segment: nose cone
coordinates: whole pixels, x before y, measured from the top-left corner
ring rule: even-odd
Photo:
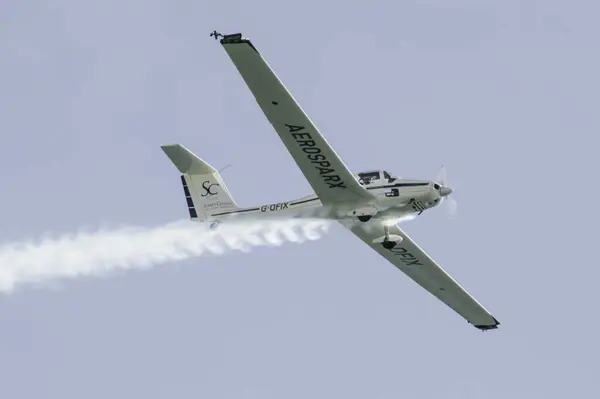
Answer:
[[[440,190],[440,195],[444,197],[449,195],[454,191],[451,188],[447,187],[441,187]]]

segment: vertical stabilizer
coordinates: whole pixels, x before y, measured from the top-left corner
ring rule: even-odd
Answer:
[[[238,207],[217,170],[180,144],[162,145],[161,147],[168,157],[182,174],[181,179],[189,213],[191,219],[201,221],[210,221],[212,214],[228,210],[237,209]]]

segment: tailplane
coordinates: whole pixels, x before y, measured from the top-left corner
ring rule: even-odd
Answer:
[[[221,212],[224,210],[232,210],[238,208],[218,171],[180,144],[162,145],[161,147],[165,153],[182,174],[181,179],[187,203],[189,213],[191,220],[204,221],[213,221],[212,214]]]

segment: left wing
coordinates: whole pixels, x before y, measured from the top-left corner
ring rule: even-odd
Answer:
[[[278,134],[313,189],[324,205],[335,203],[364,203],[374,198],[357,180],[302,109],[251,42],[238,33],[224,36],[221,43],[251,91],[263,112]]]
[[[375,222],[369,226],[356,225],[349,229],[368,245],[416,282],[463,317],[477,328],[483,330],[495,329],[500,323],[441,267],[414,242],[408,235],[397,226],[389,226],[389,235],[398,235],[404,239],[391,250],[384,249],[380,243],[372,242],[384,235],[384,226]]]

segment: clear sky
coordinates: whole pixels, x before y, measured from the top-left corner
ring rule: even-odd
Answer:
[[[502,322],[499,330],[481,333],[338,225],[320,241],[186,261],[107,278],[71,280],[53,289],[24,289],[0,299],[0,397],[5,398],[309,398],[596,398],[599,381],[597,233],[599,97],[599,6],[594,1],[403,1],[333,2],[120,0],[31,2],[6,0],[0,1],[0,242],[120,223],[154,225],[188,216],[177,172],[159,148],[161,144],[180,142],[217,167],[234,164],[222,174],[237,201],[243,205],[270,203],[309,194],[311,189],[256,104],[222,47],[207,35],[213,30],[248,35],[347,164],[355,171],[380,167],[406,178],[434,178],[440,164],[445,164],[460,210],[450,221],[439,208],[403,225],[406,231]]]

